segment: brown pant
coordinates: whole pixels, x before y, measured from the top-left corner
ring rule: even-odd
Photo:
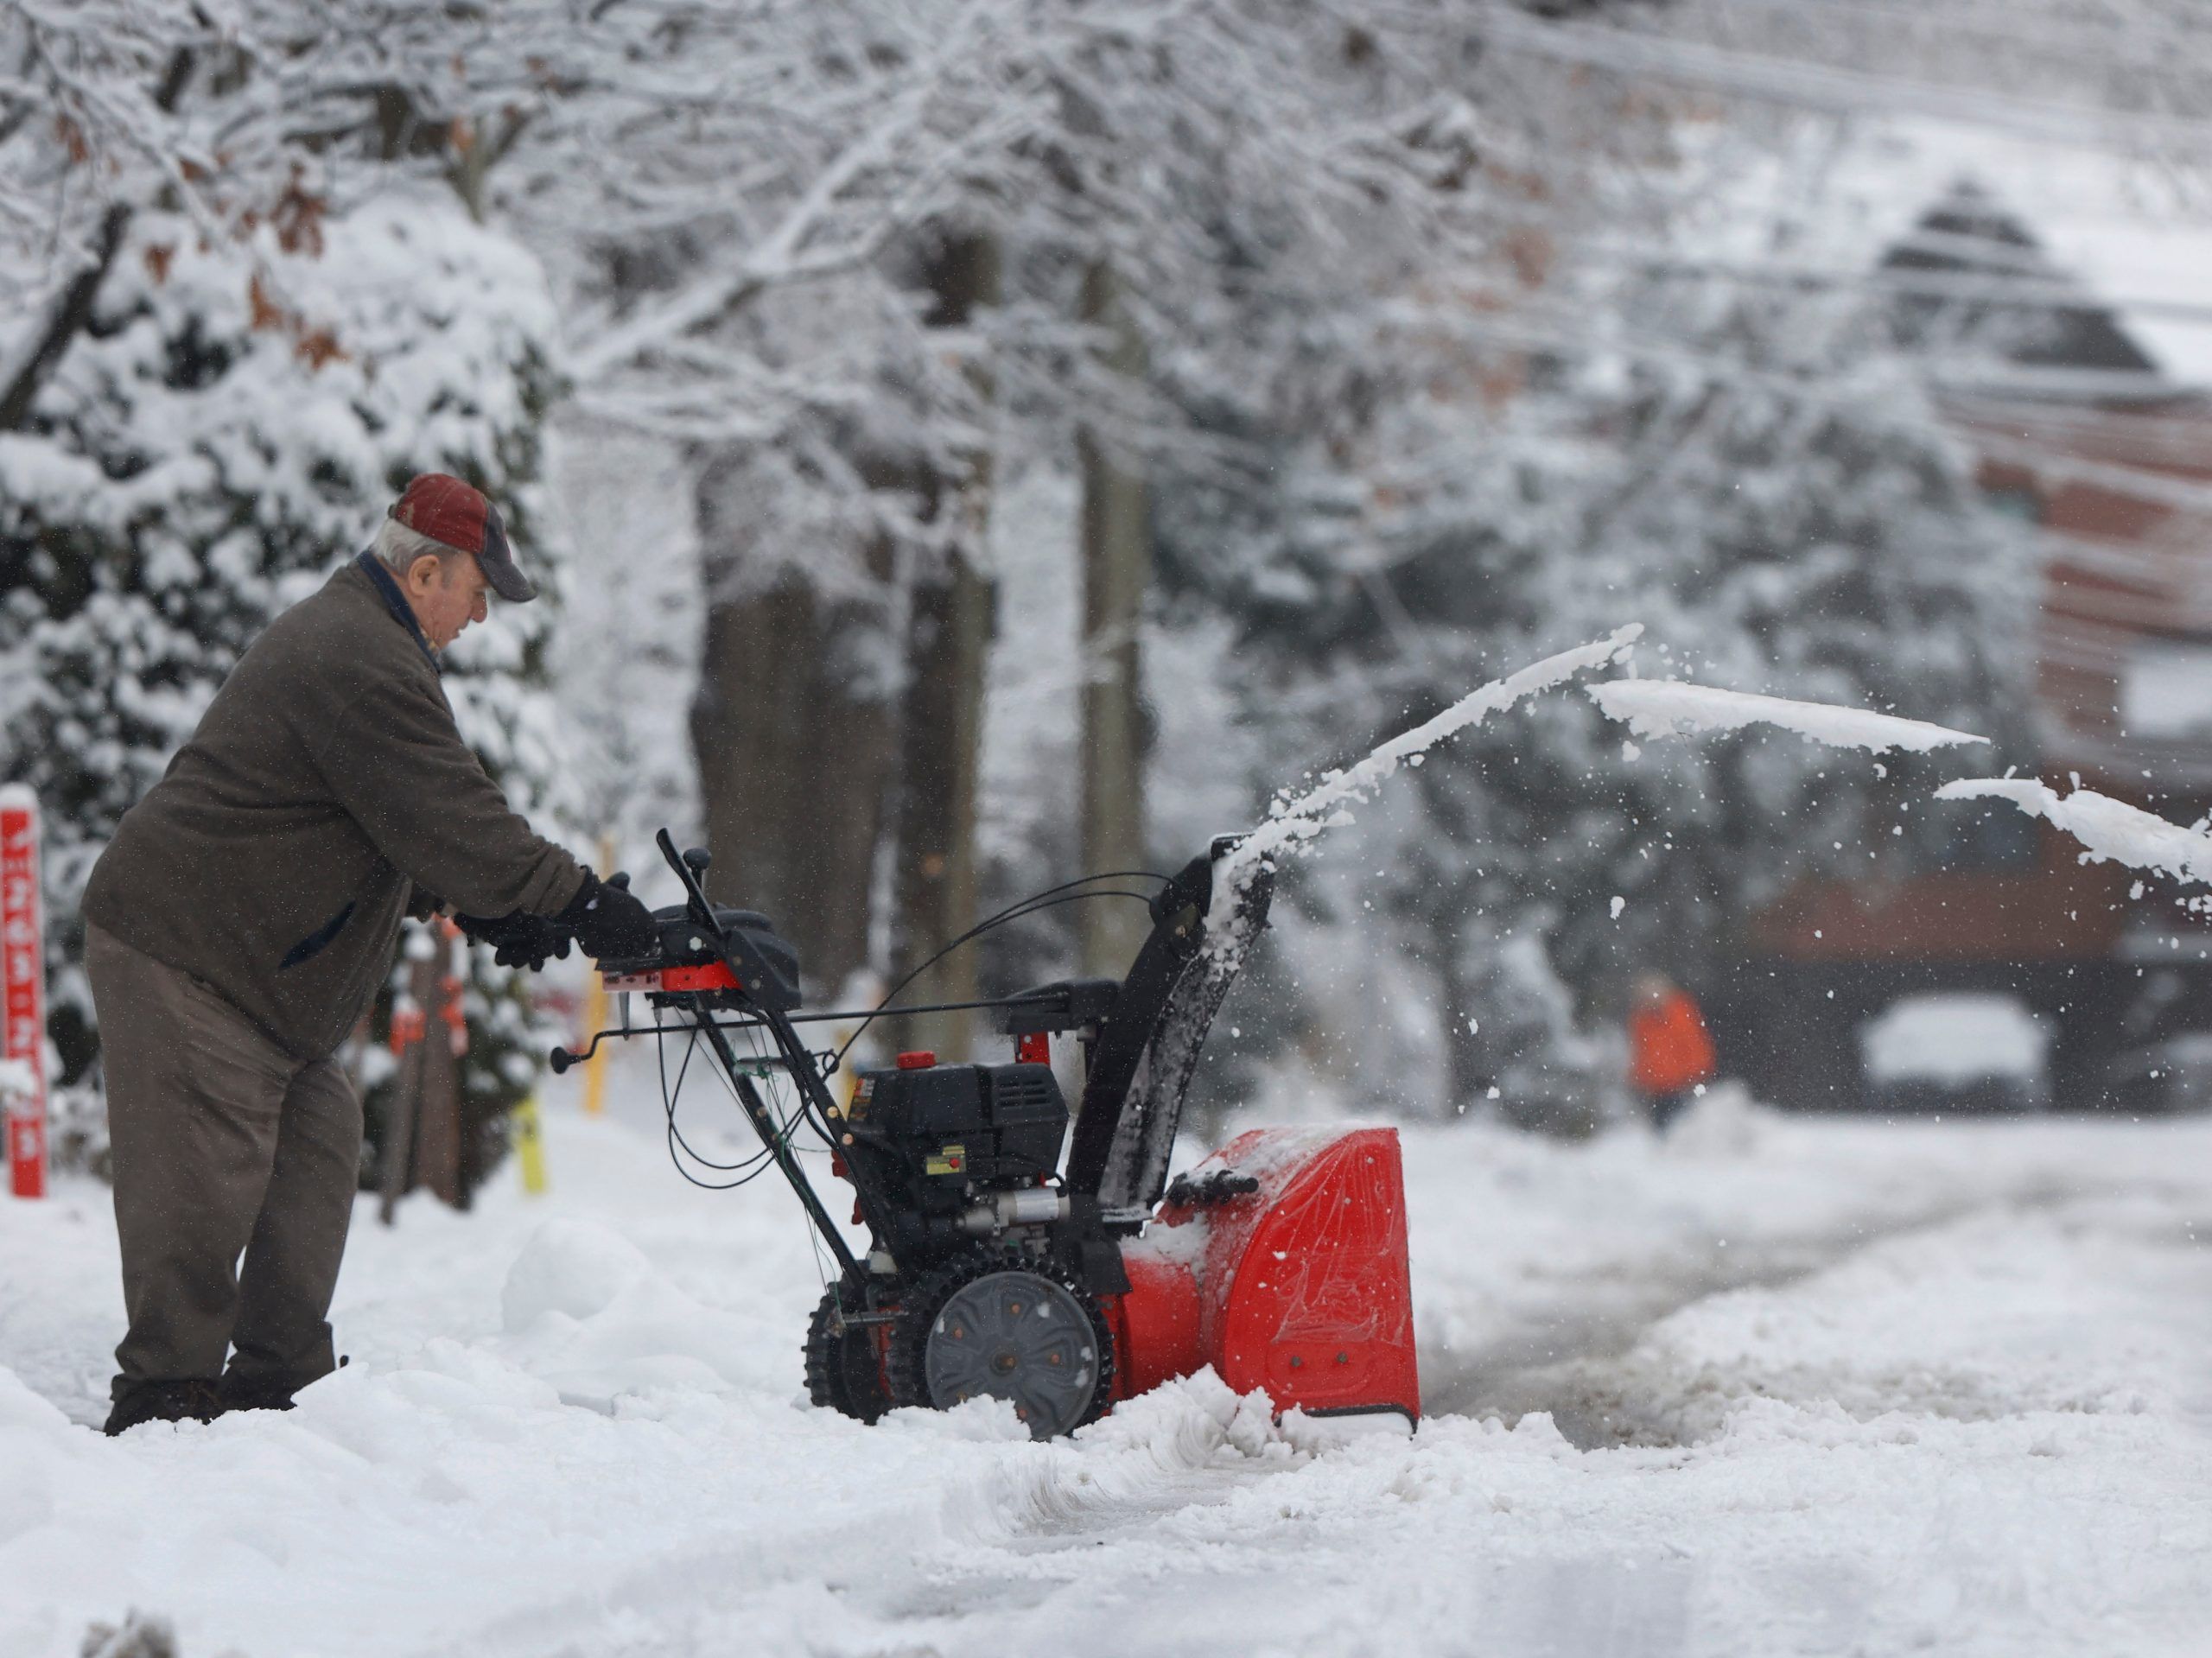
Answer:
[[[329,1058],[302,1064],[203,983],[89,926],[86,962],[100,1026],[128,1331],[118,1349],[115,1397],[143,1381],[219,1377],[232,1347],[231,1372],[241,1381],[272,1379],[296,1388],[330,1372],[335,1365],[327,1310],[338,1274],[358,1181],[362,1140],[361,1106],[341,1069]]]

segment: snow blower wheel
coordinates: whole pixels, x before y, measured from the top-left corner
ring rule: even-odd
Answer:
[[[891,1407],[877,1346],[866,1324],[845,1322],[849,1310],[842,1303],[841,1286],[833,1283],[825,1292],[812,1317],[804,1350],[809,1398],[817,1407],[830,1408],[868,1424],[874,1423]]]
[[[1104,1316],[1086,1288],[1050,1263],[980,1252],[942,1267],[917,1284],[911,1305],[893,1330],[889,1367],[893,1402],[947,1408],[983,1395],[1007,1401],[1037,1439],[1065,1434],[1103,1414],[1113,1390],[1113,1345]]]

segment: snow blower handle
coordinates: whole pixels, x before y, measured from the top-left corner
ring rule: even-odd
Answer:
[[[721,932],[702,886],[703,875],[711,862],[710,854],[703,848],[693,848],[680,853],[668,829],[664,826],[657,832],[656,842],[664,856],[683,886],[688,906],[696,920],[718,938]]]

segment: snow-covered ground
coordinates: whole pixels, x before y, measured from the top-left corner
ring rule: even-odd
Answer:
[[[118,1305],[105,1190],[64,1181],[53,1202],[0,1208],[0,1655],[75,1654],[87,1625],[138,1609],[173,1619],[186,1658],[434,1654],[2205,1654],[2212,1643],[2212,1122],[1781,1121],[1720,1090],[1660,1145],[1636,1128],[1566,1147],[1472,1123],[1407,1131],[1414,1275],[1430,1415],[1417,1436],[1313,1450],[1205,1377],[1163,1389],[1065,1443],[1035,1445],[999,1406],[899,1414],[872,1430],[804,1404],[797,1348],[819,1280],[794,1204],[769,1183],[718,1195],[683,1185],[649,1132],[650,1071],[619,1071],[615,1115],[586,1121],[564,1090],[548,1097],[549,1196],[525,1198],[511,1166],[466,1217],[414,1199],[389,1231],[363,1208],[336,1314],[352,1367],[308,1393],[298,1410],[104,1439],[93,1432]]]

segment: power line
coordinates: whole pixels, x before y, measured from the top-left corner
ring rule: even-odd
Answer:
[[[2105,111],[2088,105],[2028,98],[1865,71],[1847,69],[1604,26],[1541,21],[1493,3],[1481,11],[1484,37],[1491,46],[1559,62],[1659,79],[1834,114],[1932,117],[2092,149],[2177,148],[2212,153],[2212,120]],[[1398,11],[1395,21],[1436,23]]]
[[[2180,321],[2212,323],[2212,303],[2141,295],[2111,295],[2063,276],[2013,276],[1997,272],[1942,271],[1881,266],[1864,270],[1786,264],[1759,264],[1672,255],[1637,256],[1630,245],[1613,244],[1609,251],[1630,255],[1643,270],[1663,275],[1706,275],[1780,285],[1861,287],[1902,296],[1942,299],[1993,306],[2113,311]],[[1907,245],[1916,238],[1907,237],[1893,245]]]
[[[1958,3],[1912,7],[1866,0],[1709,0],[1674,14],[1676,21],[1752,10],[1779,17],[1808,32],[1826,29],[1836,34],[1833,21],[1992,41],[2002,45],[2075,54],[2088,51],[2098,55],[2086,66],[2078,54],[2069,59],[2070,67],[2106,67],[2188,75],[2188,54],[2201,50],[2202,40],[2188,31],[2155,24],[2107,28],[2084,22],[2076,15],[2046,10],[2031,18],[2018,4],[1989,10]]]

